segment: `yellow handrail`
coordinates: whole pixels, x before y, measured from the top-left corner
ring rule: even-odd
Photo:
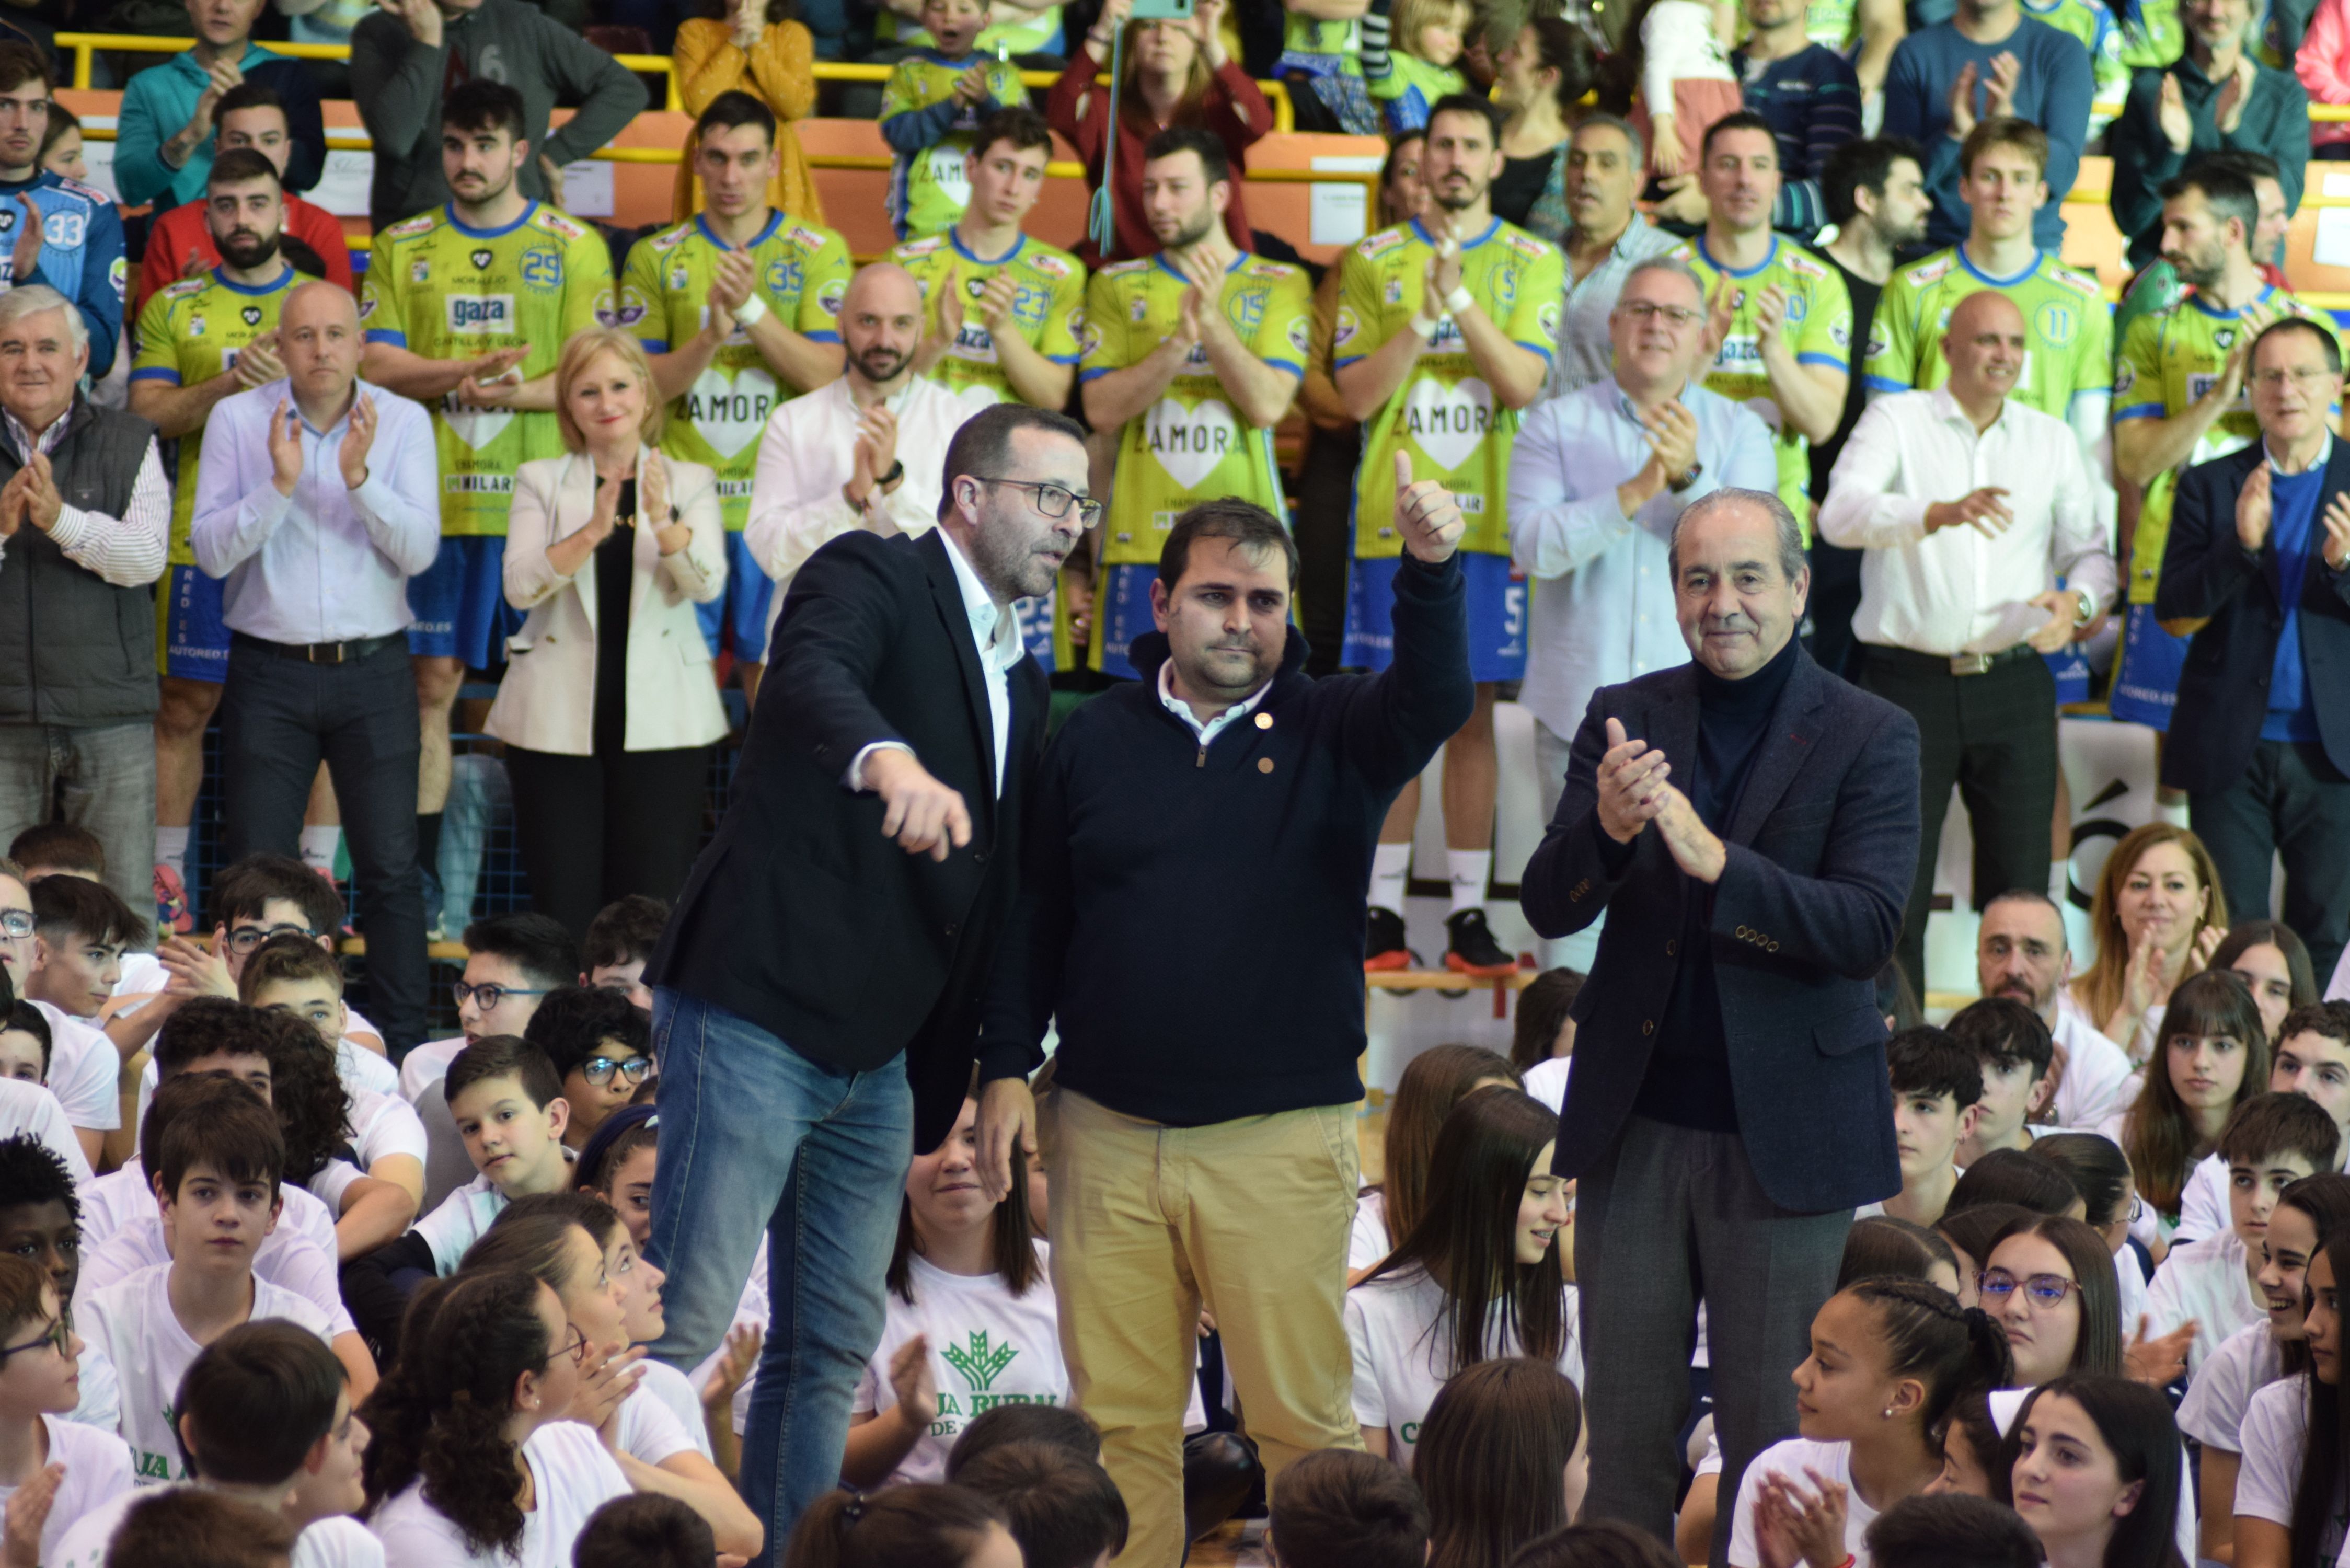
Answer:
[[[73,52],[72,88],[90,89],[95,50],[105,49],[129,53],[178,54],[192,49],[196,40],[144,36],[64,32],[54,35],[57,47]],[[661,75],[666,84],[665,109],[682,113],[683,106],[673,64],[667,57],[618,54],[614,58],[632,73]],[[816,60],[811,71],[816,80],[881,82],[887,80],[894,67],[887,65]],[[1295,130],[1295,110],[1284,83],[1263,80],[1257,84],[1274,113],[1274,130],[1287,134]],[[297,58],[348,59],[349,46],[272,41],[264,46],[274,53]],[[1025,70],[1018,74],[1029,88],[1050,88],[1059,78],[1057,72]]]

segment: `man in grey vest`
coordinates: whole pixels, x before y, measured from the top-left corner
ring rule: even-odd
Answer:
[[[0,294],[0,839],[50,819],[72,822],[94,833],[105,846],[109,884],[136,909],[151,901],[155,779],[151,723],[158,701],[153,584],[164,568],[172,503],[151,423],[94,404],[77,390],[88,361],[88,334],[78,309],[53,288],[29,285]]]

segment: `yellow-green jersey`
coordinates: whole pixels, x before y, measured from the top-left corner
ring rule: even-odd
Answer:
[[[1283,42],[1284,55],[1328,57],[1339,63],[1339,68],[1349,74],[1360,74],[1361,18],[1319,19],[1294,10],[1284,16]]]
[[[1755,266],[1742,270],[1726,266],[1712,257],[1702,236],[1675,248],[1669,255],[1687,263],[1700,278],[1708,302],[1721,286],[1731,289],[1736,311],[1702,384],[1718,395],[1746,404],[1773,431],[1780,495],[1799,520],[1809,517],[1810,467],[1807,441],[1801,433],[1785,429],[1762,358],[1757,316],[1762,292],[1776,286],[1786,296],[1782,332],[1799,363],[1850,374],[1852,313],[1849,295],[1841,275],[1829,264],[1774,233],[1768,255]]]
[[[1510,553],[1507,501],[1510,449],[1522,422],[1519,411],[1501,405],[1480,372],[1456,322],[1445,314],[1406,379],[1367,425],[1357,481],[1355,554],[1360,560],[1399,556],[1403,541],[1394,527],[1394,452],[1409,452],[1419,481],[1442,477],[1452,491],[1468,524],[1461,549],[1507,556]],[[1513,343],[1552,358],[1565,291],[1565,258],[1551,244],[1496,218],[1482,234],[1461,246],[1461,286]],[[1376,352],[1421,312],[1426,273],[1436,246],[1417,219],[1368,236],[1345,254],[1333,343],[1335,367],[1342,368]]]
[[[1039,54],[1061,55],[1065,52],[1061,5],[1055,5],[1033,12],[1007,8],[972,41],[972,48],[977,55],[1001,57]],[[874,30],[875,42],[907,47],[935,47],[935,40],[929,31],[914,21],[884,8],[876,16]]]
[[[2024,366],[2012,396],[2025,405],[2069,422],[2076,398],[2106,399],[2113,384],[2111,313],[2095,275],[2065,266],[2045,253],[2036,253],[2033,265],[2012,277],[1996,278],[1976,268],[1961,246],[1939,252],[1917,265],[1896,270],[1873,318],[1864,371],[1870,394],[1940,387],[1949,377],[1940,342],[1957,304],[1980,289],[1996,289],[2015,302],[2026,324],[2027,346]]]
[[[2297,316],[2334,330],[2327,315],[2272,286],[2264,288],[2255,303],[2237,311],[2220,311],[2192,293],[2167,308],[2136,317],[2125,334],[2114,382],[2114,421],[2174,417],[2208,393],[2247,330],[2241,318],[2255,308]],[[2250,404],[2247,386],[2212,424],[2178,469],[2159,474],[2147,490],[2133,540],[2127,589],[2130,603],[2153,603],[2165,550],[2178,471],[2238,452],[2259,436],[2258,424]]]
[[[387,343],[434,359],[463,359],[517,346],[528,350],[516,369],[525,380],[551,371],[570,336],[611,317],[614,282],[607,244],[594,229],[539,202],[532,202],[521,217],[496,231],[473,229],[458,219],[451,204],[394,224],[376,236],[359,310],[368,342]],[[442,533],[446,535],[504,535],[515,472],[522,462],[565,452],[554,412],[460,408],[452,391],[432,410],[442,491]]]
[[[1203,347],[1195,344],[1186,362],[1152,407],[1128,421],[1118,438],[1116,482],[1106,521],[1101,559],[1110,565],[1155,565],[1176,516],[1197,501],[1228,496],[1249,501],[1285,516],[1271,429],[1253,428],[1232,408]],[[1160,255],[1113,264],[1094,275],[1087,289],[1080,376],[1087,380],[1138,364],[1180,330],[1181,303],[1191,283]],[[1243,254],[1228,267],[1218,307],[1249,352],[1263,362],[1302,379],[1311,328],[1311,296],[1305,275],[1297,267]]]
[[[961,216],[970,196],[964,158],[973,145],[979,123],[998,108],[1024,106],[1029,100],[1016,66],[978,53],[949,60],[934,48],[924,48],[898,62],[885,85],[879,114],[879,130],[895,154],[887,209],[899,240],[930,234],[950,226]],[[954,97],[956,83],[974,67],[984,69],[989,99],[974,106]]]
[[[725,527],[739,532],[745,524],[761,435],[774,407],[797,394],[780,381],[744,328],[737,326],[694,382],[670,407],[661,449],[671,456],[708,465],[714,471]],[[703,331],[709,320],[708,295],[721,257],[731,251],[698,213],[693,219],[637,244],[629,252],[618,296],[616,324],[637,337],[649,355],[667,354]],[[771,209],[766,225],[743,250],[754,263],[754,291],[780,321],[814,342],[838,342],[838,315],[853,266],[844,238],[828,229],[798,222]]]
[[[135,326],[130,381],[155,380],[177,387],[195,385],[233,371],[241,349],[256,338],[276,329],[284,299],[302,278],[287,265],[275,282],[258,287],[236,284],[218,266],[207,275],[167,285],[151,296]],[[167,562],[173,566],[195,566],[190,536],[203,436],[201,427],[181,440]]]
[[[1847,55],[1859,37],[1859,19],[1856,0],[1810,0],[1805,17],[1805,33],[1810,41],[1820,44],[1837,53]]]
[[[952,276],[963,296],[964,317],[957,337],[929,372],[930,378],[974,401],[1020,401],[1000,361],[993,333],[1014,330],[1044,358],[1058,366],[1077,364],[1087,286],[1085,266],[1068,253],[1024,235],[1003,256],[984,261],[971,253],[951,225],[945,233],[901,244],[889,255],[913,275],[923,295],[926,331],[936,329],[947,281]],[[1017,288],[1009,314],[993,330],[978,323],[970,307],[997,275],[1010,275]]]

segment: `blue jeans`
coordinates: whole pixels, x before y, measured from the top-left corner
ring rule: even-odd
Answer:
[[[852,1395],[885,1326],[885,1275],[892,1253],[913,1141],[912,1096],[900,1056],[868,1073],[838,1075],[802,1056],[773,1034],[723,1009],[664,988],[654,992],[654,1038],[661,1081],[660,1131],[648,1255],[665,1273],[666,1331],[651,1354],[689,1372],[717,1347],[733,1319],[764,1230],[769,1240],[772,1314],[744,1431],[740,1490],[766,1529],[765,1549],[753,1568],[782,1562],[799,1513],[838,1482]]]

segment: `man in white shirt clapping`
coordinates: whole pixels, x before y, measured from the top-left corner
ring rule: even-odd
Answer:
[[[1910,711],[1925,738],[1921,774],[1923,836],[1898,956],[1922,992],[1925,930],[1943,818],[1952,784],[1961,787],[1975,841],[1975,886],[1983,899],[2007,888],[2046,887],[2057,767],[2054,678],[2041,655],[2058,651],[2110,604],[2118,579],[2098,514],[2095,488],[2068,425],[2010,397],[2027,360],[2025,322],[2012,301],[1990,290],[1966,297],[1953,312],[1942,346],[1950,378],[1939,389],[1893,394],[1870,404],[1838,460],[1817,527],[1829,543],[1866,551],[1855,633],[1862,653],[1860,684]]]

